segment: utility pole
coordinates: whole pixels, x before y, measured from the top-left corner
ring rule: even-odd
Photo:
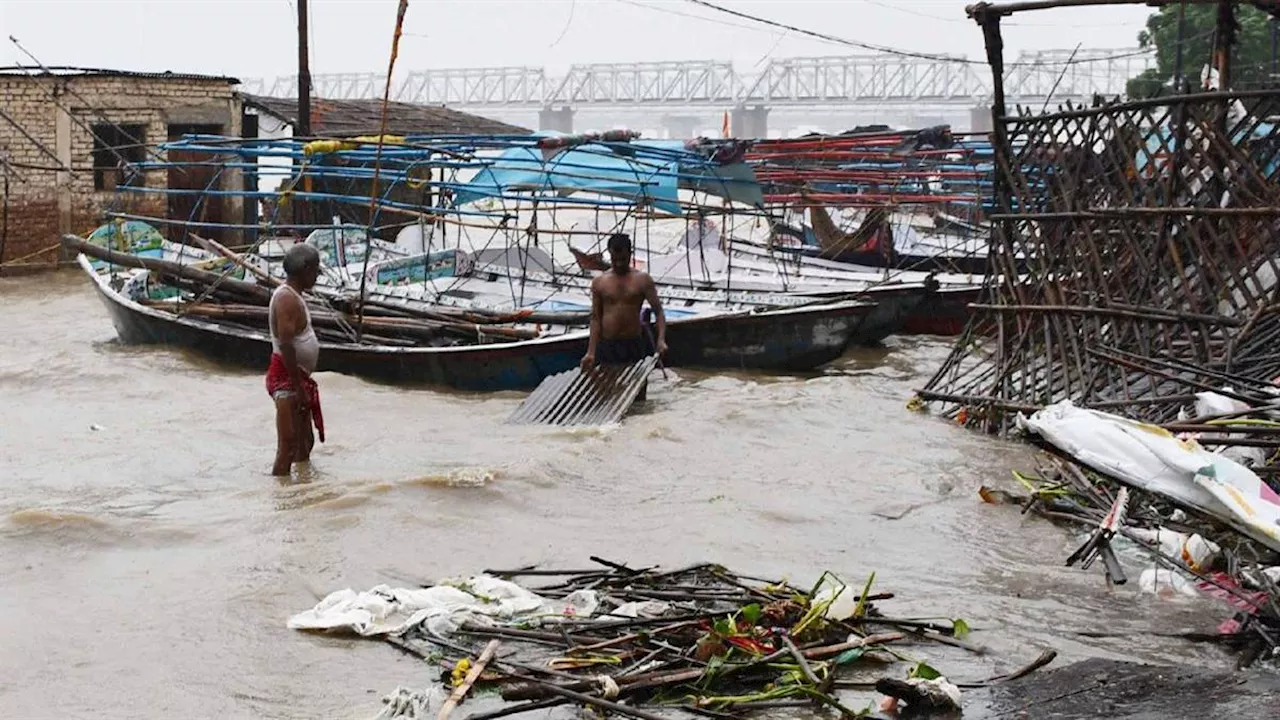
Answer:
[[[1278,68],[1278,50],[1280,50],[1280,18],[1274,17],[1271,18],[1271,55],[1270,74],[1271,86],[1275,87],[1280,84],[1280,68]]]
[[[1236,39],[1236,23],[1234,3],[1228,0],[1224,0],[1218,5],[1217,28],[1215,39],[1215,52],[1214,63],[1219,74],[1219,91],[1226,91],[1230,89],[1232,84],[1231,69],[1231,52]]]
[[[311,133],[311,112],[310,105],[311,83],[309,68],[308,25],[308,0],[296,0],[298,16],[298,117],[294,135],[300,137],[309,137]]]
[[[1173,93],[1176,95],[1184,93],[1184,50],[1186,1],[1184,0],[1179,7],[1177,29],[1177,38]]]

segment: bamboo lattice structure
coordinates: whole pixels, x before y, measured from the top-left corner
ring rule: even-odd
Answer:
[[[993,138],[996,167],[991,237],[992,269],[972,319],[945,362],[920,393],[921,399],[942,403],[944,413],[968,425],[1004,432],[1014,415],[1062,400],[1160,423],[1172,421],[1197,391],[1214,390],[1253,403],[1267,402],[1272,379],[1280,374],[1280,181],[1276,174],[1280,161],[1280,90],[1237,92],[1210,91],[1129,102],[1096,102],[1091,107],[1067,106],[1050,111],[1005,110],[999,87],[995,96]],[[974,13],[983,29],[996,83],[1003,74],[998,12],[985,13]]]

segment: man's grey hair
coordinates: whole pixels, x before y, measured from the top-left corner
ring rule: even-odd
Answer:
[[[314,246],[304,243],[297,243],[288,248],[283,255],[282,266],[287,276],[296,277],[311,268],[320,266],[320,255]]]

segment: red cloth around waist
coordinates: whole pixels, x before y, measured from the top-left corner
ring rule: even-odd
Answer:
[[[300,391],[292,386],[291,378],[282,356],[278,353],[272,353],[265,380],[266,390],[273,398],[277,391],[287,390]],[[325,439],[324,427],[318,385],[305,371],[300,371],[302,386],[301,391],[306,393],[311,407],[311,415],[319,441],[323,443]]]

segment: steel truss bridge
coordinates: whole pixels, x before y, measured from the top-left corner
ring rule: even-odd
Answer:
[[[880,54],[773,59],[758,73],[741,73],[729,62],[707,61],[575,65],[558,77],[536,67],[413,70],[392,85],[392,99],[403,102],[444,105],[460,109],[520,110],[569,109],[703,110],[755,107],[808,109],[871,106],[881,110],[906,107],[971,108],[989,104],[993,87],[989,66],[958,57],[930,59]],[[1024,53],[1008,61],[1003,82],[1008,103],[1029,105],[1090,100],[1095,93],[1110,97],[1124,94],[1126,81],[1154,64],[1154,53],[1129,49],[1051,50]],[[386,76],[375,73],[318,74],[312,77],[313,95],[331,99],[381,99]],[[267,80],[246,80],[241,89],[247,93],[279,97],[297,97],[296,75]]]

